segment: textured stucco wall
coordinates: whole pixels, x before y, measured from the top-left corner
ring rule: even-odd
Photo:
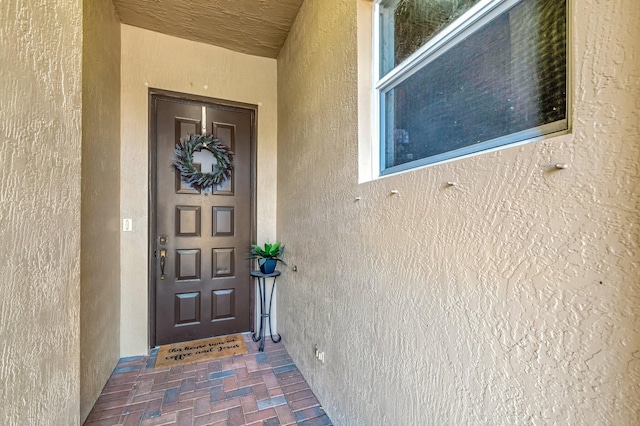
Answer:
[[[81,419],[86,418],[119,358],[120,328],[120,149],[120,23],[111,0],[84,0],[83,23],[82,89],[83,93],[82,116],[82,201],[81,224],[81,307],[80,311],[81,383]]]
[[[257,190],[257,237],[259,242],[274,240],[276,234],[277,108],[276,60],[247,55],[214,46],[177,38],[122,24],[122,41],[121,130],[122,138],[121,161],[121,217],[133,219],[133,231],[122,234],[121,249],[122,311],[121,318],[121,356],[142,354],[148,351],[148,275],[147,271],[148,217],[148,93],[149,87],[258,105],[257,168],[258,177]]]
[[[358,185],[357,1],[353,0],[306,0],[278,59],[278,238],[288,245],[288,262],[300,271],[286,270],[279,282],[280,329],[284,343],[336,425],[589,424],[612,425],[637,424],[640,408],[639,230],[640,88],[640,4],[635,0],[575,1],[572,13],[574,126],[571,134],[410,172]],[[324,366],[312,356],[315,342],[327,352]],[[553,163],[568,162],[569,169],[554,172]],[[446,181],[459,183],[447,189]]]
[[[80,0],[19,1],[3,0],[0,4],[0,162],[0,399],[0,425],[79,425],[79,356],[81,148],[81,103],[82,5]]]

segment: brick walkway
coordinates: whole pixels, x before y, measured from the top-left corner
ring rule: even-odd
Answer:
[[[197,426],[202,425],[228,426],[247,425],[288,425],[327,426],[332,424],[282,344],[273,344],[268,338],[264,354],[257,351],[257,346],[246,333],[245,337],[249,354],[171,368],[154,369],[156,351],[149,357],[134,357],[121,359],[88,417],[85,426],[139,425],[143,426],[162,425]]]

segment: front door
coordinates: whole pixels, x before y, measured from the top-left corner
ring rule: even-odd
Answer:
[[[253,187],[252,182],[255,109],[218,104],[201,100],[185,99],[151,93],[151,145],[157,156],[151,168],[154,176],[151,204],[153,218],[151,222],[153,263],[150,269],[154,288],[151,293],[155,301],[152,307],[152,325],[155,329],[155,342],[152,335],[152,344],[159,345],[248,331],[252,328],[252,281],[250,275],[250,262],[247,257],[253,237]],[[224,183],[209,189],[197,190],[183,182],[179,173],[172,165],[175,147],[179,140],[195,133],[211,134],[230,147],[234,154],[232,177]],[[204,150],[194,155],[194,165],[201,170],[211,171],[216,162],[212,154]]]

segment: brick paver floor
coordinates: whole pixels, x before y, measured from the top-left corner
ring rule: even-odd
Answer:
[[[268,338],[264,353],[257,351],[258,344],[253,342],[249,334],[244,334],[249,354],[170,368],[154,369],[156,350],[148,357],[133,357],[121,359],[88,417],[85,426],[138,425],[142,426],[163,425],[196,426],[205,425],[226,426],[251,425],[287,425],[326,426],[332,424],[282,344],[273,344]]]

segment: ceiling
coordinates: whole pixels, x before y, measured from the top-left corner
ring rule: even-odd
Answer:
[[[265,57],[276,58],[287,36],[300,7],[304,0],[112,0],[122,23],[178,37],[219,46],[239,52]]]

